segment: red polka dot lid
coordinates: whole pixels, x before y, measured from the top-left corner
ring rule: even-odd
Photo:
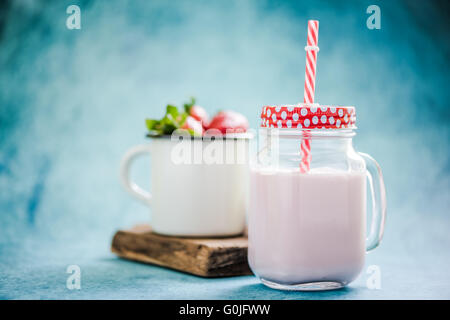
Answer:
[[[261,118],[262,120],[261,127],[272,128],[287,128],[310,129],[356,129],[356,113],[354,107],[344,106],[330,106],[314,104],[312,105],[299,104],[297,105],[264,106],[262,109]]]

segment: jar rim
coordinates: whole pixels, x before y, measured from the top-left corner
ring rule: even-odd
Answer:
[[[288,137],[296,138],[301,137],[306,135],[313,138],[321,138],[319,137],[327,138],[331,137],[344,138],[350,138],[356,135],[355,131],[356,127],[352,128],[332,129],[307,129],[285,128],[279,128],[263,127],[259,127],[260,131],[267,132],[272,136],[277,136],[275,135],[281,136],[284,138],[290,138]]]
[[[334,104],[336,105],[328,104],[324,104],[314,103],[310,104],[306,103],[299,103],[295,104],[281,104],[269,105],[265,105],[265,107],[284,107],[282,106],[291,107],[314,107],[318,108],[323,107],[332,107],[351,108],[356,109],[356,107],[352,105],[342,105]]]

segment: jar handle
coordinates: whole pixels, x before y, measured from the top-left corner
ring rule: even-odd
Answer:
[[[368,237],[366,239],[366,252],[370,251],[376,248],[382,240],[386,216],[386,194],[384,182],[381,169],[378,163],[370,156],[364,153],[359,153],[366,163],[367,173],[372,201],[372,214],[370,230]]]

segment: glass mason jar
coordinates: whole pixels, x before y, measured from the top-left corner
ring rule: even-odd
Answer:
[[[302,105],[264,106],[261,116],[262,122],[258,139],[258,155],[250,170],[249,219],[249,239],[248,258],[251,269],[264,284],[272,288],[290,290],[328,290],[343,287],[356,278],[364,267],[365,253],[377,247],[383,234],[386,211],[385,189],[380,167],[369,155],[355,151],[352,144],[356,120],[355,107],[311,106]],[[368,180],[372,198],[372,215],[370,232],[366,239],[366,180]]]

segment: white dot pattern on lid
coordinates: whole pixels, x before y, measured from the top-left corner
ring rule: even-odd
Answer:
[[[267,110],[267,116],[270,117],[271,115],[271,110],[269,110],[271,109]]]
[[[334,122],[334,117],[329,117],[329,122],[332,126],[333,125],[335,121]]]
[[[294,106],[288,106],[287,109],[290,113],[291,112],[294,110]]]
[[[275,123],[277,119],[276,114],[272,114],[272,119]]]
[[[348,123],[348,117],[347,113],[344,117],[345,124],[346,123]]]
[[[301,123],[298,123],[297,128],[301,129],[302,127]]]
[[[311,107],[310,109],[312,113],[316,113],[317,109],[317,107]]]
[[[305,127],[309,127],[310,123],[310,120],[309,119],[305,119],[304,121],[304,125]]]
[[[319,121],[317,116],[314,116],[312,119],[313,124],[317,124],[318,122]]]
[[[281,106],[276,106],[275,110],[277,111],[275,112],[280,112],[281,108]]]
[[[320,107],[320,108],[322,112],[326,112],[328,108],[325,106],[324,106]]]
[[[334,107],[330,107],[330,111],[333,113],[337,112],[336,111],[336,108]]]
[[[302,108],[301,110],[301,114],[302,116],[306,116],[307,114],[307,109],[306,108]]]
[[[287,118],[287,114],[286,111],[283,111],[281,114],[282,119],[285,120]]]
[[[341,122],[342,121],[338,120],[336,122],[336,127],[339,128],[340,128]]]
[[[327,117],[324,115],[322,115],[321,117],[321,121],[324,125],[327,121]]]
[[[343,110],[341,109],[339,109],[338,113],[341,118],[343,115]]]
[[[281,128],[282,127],[282,123],[281,120],[278,120],[277,123],[278,128]]]
[[[294,113],[292,117],[294,121],[298,121],[299,117],[300,116],[296,113]]]
[[[290,128],[292,127],[292,121],[290,120],[289,119],[286,123],[287,127]]]

